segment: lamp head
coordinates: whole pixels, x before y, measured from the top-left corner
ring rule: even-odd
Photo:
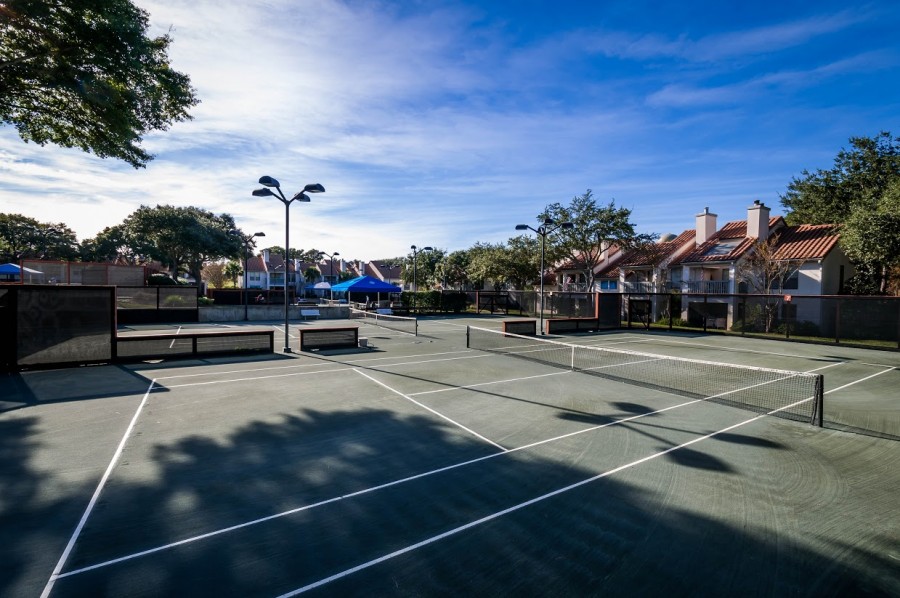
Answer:
[[[565,222],[560,225],[562,229],[573,229],[575,225],[571,222]]]
[[[314,184],[308,184],[304,187],[303,192],[306,193],[321,193],[325,192],[325,188],[320,184],[316,183]]]
[[[528,225],[524,224],[519,224],[515,226],[515,230],[528,230],[530,227]]]
[[[421,251],[433,251],[433,247],[428,246],[421,248]]]
[[[340,256],[340,253],[338,252],[334,252],[336,253],[332,254],[332,257],[339,256]]]
[[[555,224],[555,221],[551,218],[547,217],[549,218],[545,218],[543,224],[547,226],[549,226]]]
[[[310,202],[310,198],[303,192],[299,192],[293,196],[291,200],[291,201]]]
[[[273,196],[274,194],[270,189],[266,188],[257,189],[252,191],[252,196],[260,197]]]
[[[258,182],[266,187],[273,187],[280,188],[280,185],[278,181],[272,177],[268,176],[261,176]]]
[[[254,237],[264,237],[267,235],[263,232],[258,232],[251,235]]]

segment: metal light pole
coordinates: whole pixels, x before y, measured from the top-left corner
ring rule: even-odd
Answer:
[[[413,289],[413,312],[415,313],[417,301],[417,253],[420,251],[431,251],[434,249],[432,247],[428,246],[418,249],[416,245],[412,245],[411,248],[413,252],[413,264],[414,268]]]
[[[333,258],[340,255],[339,251],[332,254],[328,254],[327,252],[320,251],[319,254],[319,260],[324,256],[329,256],[329,271],[330,269],[329,278],[333,279]],[[333,292],[329,287],[330,295],[330,301],[333,302]],[[330,286],[333,286],[331,280],[329,282]]]
[[[296,193],[289,201],[281,191],[279,181],[269,176],[262,176],[259,181],[264,187],[253,191],[252,195],[258,197],[274,196],[285,205],[285,232],[284,313],[284,342],[283,353],[292,353],[289,342],[289,304],[288,281],[289,267],[288,269],[289,251],[289,206],[294,201],[307,202],[311,201],[306,193],[321,193],[326,191],[321,184],[307,184],[302,191]],[[272,187],[277,193],[273,192]]]
[[[544,305],[544,264],[546,236],[559,229],[571,229],[574,225],[570,222],[565,222],[558,224],[551,218],[545,218],[543,224],[536,229],[528,225],[522,224],[516,225],[515,230],[530,230],[538,234],[541,238],[540,271],[540,297],[539,306],[540,334],[545,334],[543,323]]]
[[[248,302],[247,298],[248,276],[247,272],[250,247],[253,245],[253,239],[257,237],[262,237],[266,236],[264,232],[258,232],[248,236],[244,236],[237,230],[230,230],[229,233],[238,236],[242,243],[244,251],[243,254],[243,277],[242,298],[241,303],[244,308],[244,321],[248,321]]]

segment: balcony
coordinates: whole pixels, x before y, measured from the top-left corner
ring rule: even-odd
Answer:
[[[730,281],[726,280],[722,281],[714,281],[703,280],[699,281],[685,281],[683,284],[686,292],[691,293],[720,294],[726,294],[730,292]]]
[[[655,283],[648,281],[633,282],[627,281],[624,284],[623,291],[627,293],[652,293],[656,292],[656,287]]]

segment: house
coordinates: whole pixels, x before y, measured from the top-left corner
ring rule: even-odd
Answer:
[[[661,237],[657,243],[638,247],[627,252],[617,263],[620,279],[620,286],[624,292],[659,293],[667,292],[674,288],[680,288],[681,278],[681,268],[670,269],[671,264],[695,246],[696,231],[690,228],[677,236],[669,235]]]
[[[586,278],[586,274],[588,258],[581,254],[575,259],[570,259],[557,265],[554,270],[556,274],[556,278],[559,282],[558,289],[565,292],[618,292],[618,270],[613,277],[612,273],[616,263],[622,258],[623,253],[617,245],[608,242],[604,242],[599,246],[600,252],[592,269],[593,285]]]
[[[402,273],[402,265],[398,264],[377,264],[369,261],[368,268],[374,273],[374,277],[384,282],[402,287],[403,286]]]
[[[729,222],[716,231],[716,216],[707,209],[697,216],[695,246],[672,263],[673,268],[681,268],[682,314],[685,319],[696,324],[706,320],[707,325],[731,328],[746,315],[739,306],[746,303],[731,296],[740,293],[797,294],[821,295],[841,292],[844,282],[851,274],[852,266],[838,245],[839,236],[831,225],[810,225],[788,226],[782,217],[771,217],[769,208],[757,200],[748,209],[747,220]],[[788,262],[787,275],[776,284],[764,289],[749,287],[740,280],[748,277],[741,274],[758,241],[763,241],[773,239],[772,260]],[[814,314],[805,314],[812,320],[821,319]],[[798,312],[791,317],[801,318]]]
[[[264,249],[260,255],[254,256],[247,260],[247,289],[255,289],[274,290],[283,291],[285,287],[285,261],[283,256],[279,254],[272,254],[268,249]],[[287,281],[289,286],[296,293],[298,289],[298,280],[296,275],[297,267],[294,260],[289,260],[287,264]]]

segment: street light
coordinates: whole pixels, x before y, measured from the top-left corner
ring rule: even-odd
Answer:
[[[545,334],[543,325],[544,303],[544,266],[545,246],[546,236],[559,229],[571,229],[575,226],[570,222],[556,223],[552,218],[545,218],[542,225],[536,229],[528,225],[522,224],[516,225],[515,230],[530,230],[538,234],[541,238],[540,273],[540,305],[539,309],[540,329],[540,334]]]
[[[417,253],[420,251],[433,251],[432,247],[428,246],[418,249],[416,245],[412,245],[411,248],[413,252],[414,279],[413,280],[413,312],[415,313],[416,306],[417,302]]]
[[[238,236],[242,243],[244,250],[243,254],[244,260],[243,275],[244,273],[244,280],[242,292],[242,299],[241,303],[244,307],[244,321],[248,321],[248,302],[247,298],[248,276],[247,272],[250,247],[253,245],[253,239],[257,237],[262,237],[266,236],[264,232],[258,232],[248,236],[244,236],[237,230],[231,230],[227,233]]]
[[[329,254],[323,251],[319,251],[319,260],[324,256],[329,256],[329,261],[330,269],[329,282],[330,286],[333,286],[333,277],[334,279],[333,270],[333,260],[335,256],[340,256],[340,252],[334,252],[333,254]],[[330,294],[330,298],[333,303],[333,292],[329,286]]]
[[[283,353],[292,353],[289,342],[289,307],[288,284],[289,234],[289,206],[294,201],[307,202],[311,201],[306,193],[321,193],[326,191],[321,184],[307,184],[302,191],[296,193],[289,201],[281,191],[279,182],[271,176],[262,176],[258,182],[265,187],[252,191],[252,196],[261,197],[273,196],[280,200],[285,206],[285,250],[284,295],[284,342]],[[276,192],[272,192],[273,187]]]

